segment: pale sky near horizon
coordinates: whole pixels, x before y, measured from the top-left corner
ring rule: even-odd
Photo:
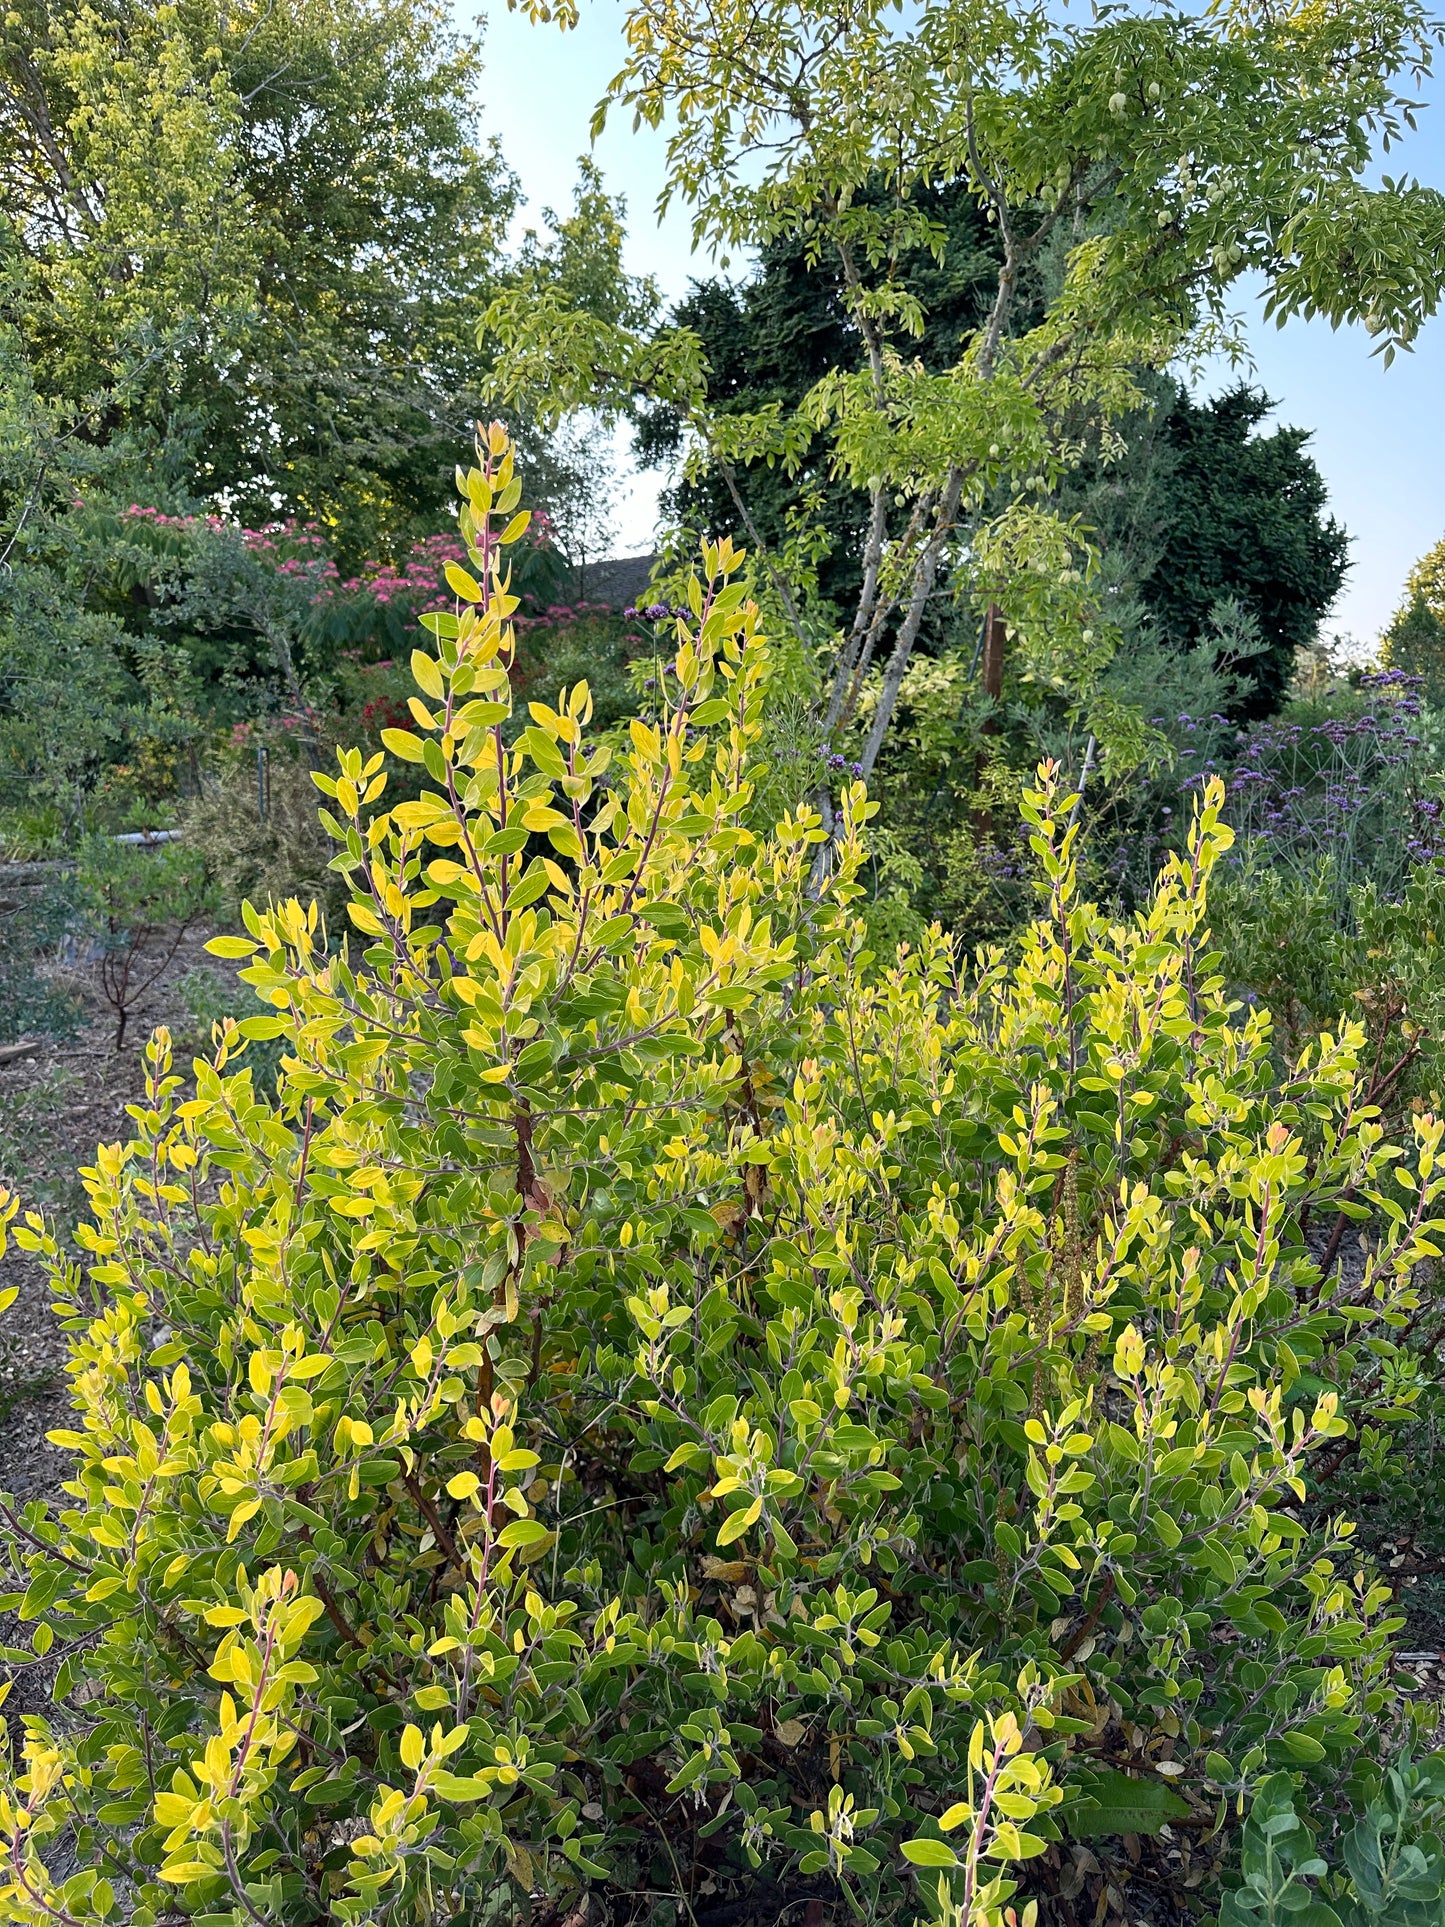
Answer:
[[[1395,609],[1410,565],[1445,533],[1445,313],[1428,324],[1412,354],[1401,356],[1385,371],[1362,328],[1331,331],[1327,324],[1290,322],[1282,331],[1261,322],[1257,302],[1242,288],[1236,304],[1248,317],[1254,379],[1278,404],[1275,420],[1310,430],[1312,452],[1328,484],[1331,511],[1350,532],[1352,569],[1327,627],[1367,652]],[[534,25],[498,2],[480,8],[485,29],[483,127],[497,136],[527,199],[517,227],[542,225],[542,208],[570,205],[579,156],[588,151],[590,114],[622,60],[622,0],[582,0],[582,23],[571,33]],[[682,295],[691,279],[714,271],[708,258],[691,253],[688,224],[675,210],[660,227],[653,206],[663,175],[663,137],[615,115],[594,150],[608,188],[628,198],[627,266],[634,272],[653,274],[669,299]],[[1445,105],[1422,114],[1420,131],[1384,163],[1391,176],[1414,174],[1428,185],[1445,186],[1445,110]],[[635,553],[650,546],[660,478],[643,473],[625,483],[614,521],[618,550]],[[1233,377],[1224,369],[1203,384],[1214,393]],[[463,24],[479,17],[470,0],[457,0]]]

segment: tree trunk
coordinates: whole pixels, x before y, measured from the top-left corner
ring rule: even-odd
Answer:
[[[1006,623],[996,603],[990,603],[985,616],[982,652],[981,679],[983,693],[993,705],[1001,702],[1006,638]],[[976,842],[983,843],[991,841],[993,833],[992,811],[983,806],[974,812],[973,828]],[[984,721],[983,730],[989,734],[997,734],[1001,726],[996,715],[991,715]],[[982,783],[984,766],[981,754],[975,763],[975,789]]]
[[[918,562],[911,598],[884,677],[877,708],[861,760],[862,775],[866,778],[871,774],[888,728],[949,535],[953,529],[962,492],[963,470],[952,469],[932,534]]]
[[[1004,656],[1006,640],[1006,626],[1001,612],[996,603],[989,603],[985,618],[981,671],[983,692],[994,703],[1000,703],[1002,696]],[[992,732],[997,730],[997,720],[991,718],[986,725]]]

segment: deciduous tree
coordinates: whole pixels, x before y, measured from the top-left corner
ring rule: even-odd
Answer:
[[[1245,0],[1199,16],[1138,4],[1074,24],[1043,4],[1002,9],[960,0],[901,15],[880,0],[842,7],[820,0],[714,5],[639,0],[627,13],[627,56],[596,117],[620,108],[669,131],[665,203],[683,202],[701,243],[716,250],[798,244],[840,272],[864,364],[829,367],[797,405],[730,411],[713,391],[701,338],[690,328],[641,329],[582,313],[542,277],[500,299],[488,318],[511,346],[502,371],[508,393],[527,394],[543,368],[550,407],[661,398],[685,418],[697,461],[728,481],[738,463],[818,461],[863,498],[860,590],[827,651],[817,709],[828,732],[845,719],[874,660],[885,665],[861,764],[875,763],[931,597],[950,575],[1001,605],[1035,674],[1066,678],[1087,710],[1109,645],[1082,583],[1090,557],[1082,531],[1050,510],[1047,497],[1084,445],[1138,403],[1138,370],[1162,366],[1223,313],[1226,291],[1246,269],[1264,276],[1270,313],[1365,319],[1387,357],[1409,342],[1438,301],[1445,199],[1413,182],[1366,184],[1365,169],[1410,118],[1406,88],[1430,68],[1435,29],[1413,0],[1342,4],[1286,16]],[[898,333],[924,338],[930,313],[898,273],[904,259],[945,242],[928,201],[940,182],[970,196],[999,239],[987,313],[945,368],[898,347]],[[807,640],[805,561],[818,545],[816,528],[766,559],[774,599]],[[1043,314],[1033,317],[1019,299],[1027,277],[1048,259],[1056,268]],[[1118,751],[1140,748],[1118,715],[1099,714]],[[575,0],[533,0],[533,16],[575,19]]]
[[[496,283],[499,238],[515,204],[515,182],[477,127],[480,51],[432,0],[289,0],[165,5],[19,2],[0,24],[0,254],[7,266],[3,305],[41,396],[67,409],[82,440],[140,449],[155,497],[220,498],[257,521],[283,508],[343,524],[354,550],[371,554],[386,537],[434,527],[449,476],[447,457],[475,417],[485,360],[471,323]]]

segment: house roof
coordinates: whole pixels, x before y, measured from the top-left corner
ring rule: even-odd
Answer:
[[[598,560],[573,567],[576,599],[622,611],[646,599],[652,571],[657,559],[655,553]]]

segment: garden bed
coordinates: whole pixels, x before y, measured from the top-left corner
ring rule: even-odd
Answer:
[[[97,1145],[130,1135],[126,1107],[139,1097],[143,1081],[142,1049],[158,1025],[170,1027],[181,1059],[206,1045],[180,985],[200,969],[215,977],[219,992],[225,981],[203,948],[205,931],[188,935],[135,1012],[127,1045],[118,1052],[113,1046],[114,1018],[85,969],[57,967],[50,981],[78,1004],[82,1021],[74,1038],[25,1038],[0,1049],[0,1173],[29,1209],[40,1209],[67,1233],[85,1208],[79,1168],[92,1162]],[[0,1322],[0,1489],[23,1501],[53,1493],[61,1477],[66,1454],[46,1444],[45,1433],[67,1422],[63,1335],[50,1309],[50,1294],[38,1265],[13,1247],[0,1264],[0,1289],[18,1286],[19,1297]],[[15,871],[50,869],[38,866],[5,866],[0,894],[15,895]]]

